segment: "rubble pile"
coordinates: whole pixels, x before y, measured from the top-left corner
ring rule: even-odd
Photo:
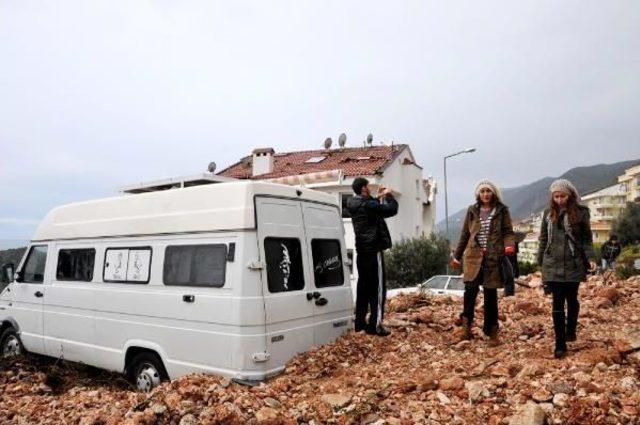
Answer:
[[[482,309],[479,301],[474,340],[464,341],[453,322],[461,309],[461,299],[423,295],[402,295],[390,300],[386,324],[393,332],[390,337],[382,338],[351,331],[334,343],[314,349],[291,360],[283,374],[255,387],[245,386],[223,378],[199,375],[189,376],[164,384],[148,395],[135,392],[118,375],[31,358],[2,362],[0,373],[0,419],[14,423],[147,424],[162,423],[183,425],[204,423],[245,424],[259,423],[266,424],[408,424],[417,423],[534,425],[541,424],[640,424],[640,277],[605,284],[595,277],[580,288],[581,311],[577,342],[570,343],[568,356],[561,360],[554,359],[549,297],[544,295],[539,275],[531,275],[521,280],[515,297],[500,298],[501,346],[490,347],[481,332]]]

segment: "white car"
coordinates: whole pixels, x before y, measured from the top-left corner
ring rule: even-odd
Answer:
[[[437,295],[450,295],[462,297],[464,293],[464,284],[462,276],[458,275],[436,275],[421,284],[422,291]]]

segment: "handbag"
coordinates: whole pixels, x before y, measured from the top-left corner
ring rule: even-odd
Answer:
[[[513,266],[508,256],[502,255],[499,260],[499,269],[502,281],[506,289],[507,288],[514,288],[515,283],[514,280],[515,279]]]

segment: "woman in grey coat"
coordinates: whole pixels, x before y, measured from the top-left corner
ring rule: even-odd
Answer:
[[[551,196],[549,208],[544,212],[539,242],[538,263],[541,267],[543,282],[553,295],[552,313],[555,335],[555,344],[554,357],[560,358],[565,356],[567,349],[566,341],[576,341],[577,322],[580,306],[577,296],[580,281],[585,281],[587,272],[592,271],[595,267],[589,209],[580,204],[580,196],[574,185],[567,180],[558,179],[550,187]],[[565,302],[567,307],[565,314]]]

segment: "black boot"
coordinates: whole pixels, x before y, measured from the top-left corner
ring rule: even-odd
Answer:
[[[555,343],[554,358],[563,358],[567,351],[566,338],[565,311],[553,311],[552,314],[554,327],[555,337]]]

